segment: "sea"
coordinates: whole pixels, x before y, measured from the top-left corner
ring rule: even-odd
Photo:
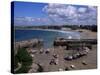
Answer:
[[[80,39],[80,33],[76,31],[72,32],[74,31],[69,31],[55,30],[15,30],[14,34],[15,32],[14,36],[15,34],[14,39],[15,41],[19,41],[31,39],[37,38],[38,39],[42,39],[43,41],[43,47],[45,48],[49,48],[53,47],[53,43],[56,38],[60,37],[68,39]]]

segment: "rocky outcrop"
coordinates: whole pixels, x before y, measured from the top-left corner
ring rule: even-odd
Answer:
[[[43,44],[43,40],[39,39],[29,39],[31,40],[27,40],[16,42],[15,41],[14,46],[15,54],[16,54],[18,49],[23,48],[28,48],[33,47],[31,48],[38,46],[38,45],[42,45]]]

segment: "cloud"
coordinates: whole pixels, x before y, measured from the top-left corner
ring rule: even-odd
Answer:
[[[35,20],[31,17],[27,17],[29,16],[25,17],[15,17],[14,19],[17,21],[25,21],[30,22]]]
[[[49,17],[52,21],[52,22],[57,24],[58,22],[58,25],[60,21],[61,22],[65,24],[81,24],[90,25],[98,23],[97,22],[97,18],[96,20],[97,16],[97,8],[92,6],[78,6],[72,5],[58,4],[49,4],[45,6],[44,5],[43,11],[47,13]]]
[[[87,10],[87,8],[82,7],[77,10],[81,13],[85,13]]]
[[[18,26],[23,25],[27,25],[25,26],[30,25],[46,25],[50,24],[50,22],[48,18],[35,18],[27,16],[23,17],[15,17],[14,20],[14,25],[20,25]]]
[[[49,4],[45,5],[41,11],[43,12],[41,13],[47,16],[45,17],[32,17],[28,16],[20,17],[15,17],[14,20],[14,24],[17,25],[61,25],[65,24],[74,25],[90,25],[97,24],[97,7],[93,6],[84,6],[74,5],[58,4]]]

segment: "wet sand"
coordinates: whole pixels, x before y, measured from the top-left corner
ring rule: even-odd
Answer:
[[[82,39],[97,39],[97,32],[93,32],[89,30],[81,29],[76,31],[82,31],[80,35]]]

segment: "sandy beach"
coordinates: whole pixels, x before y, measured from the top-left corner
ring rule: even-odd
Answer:
[[[96,46],[97,45],[93,46],[93,47],[87,55],[77,59],[69,61],[64,60],[64,56],[66,56],[69,51],[65,50],[63,49],[65,48],[59,47],[52,48],[51,47],[50,52],[49,54],[44,54],[46,53],[39,54],[39,50],[35,55],[34,53],[34,58],[32,59],[34,59],[33,63],[40,63],[44,69],[44,72],[46,72],[59,71],[59,69],[63,69],[61,70],[65,71],[65,68],[68,67],[68,70],[79,70],[83,69],[81,70],[88,69],[96,69],[97,67],[97,52],[96,48],[97,50]],[[51,59],[54,57],[51,55],[56,54],[59,56],[58,59],[58,64],[56,65],[51,65],[49,64]],[[83,65],[82,62],[85,61],[87,65]],[[72,68],[69,66],[74,65],[75,67],[76,68]]]
[[[83,29],[79,29],[75,31],[82,31],[80,32],[81,34],[80,35],[82,39],[97,39],[97,32],[93,32],[89,30]]]

